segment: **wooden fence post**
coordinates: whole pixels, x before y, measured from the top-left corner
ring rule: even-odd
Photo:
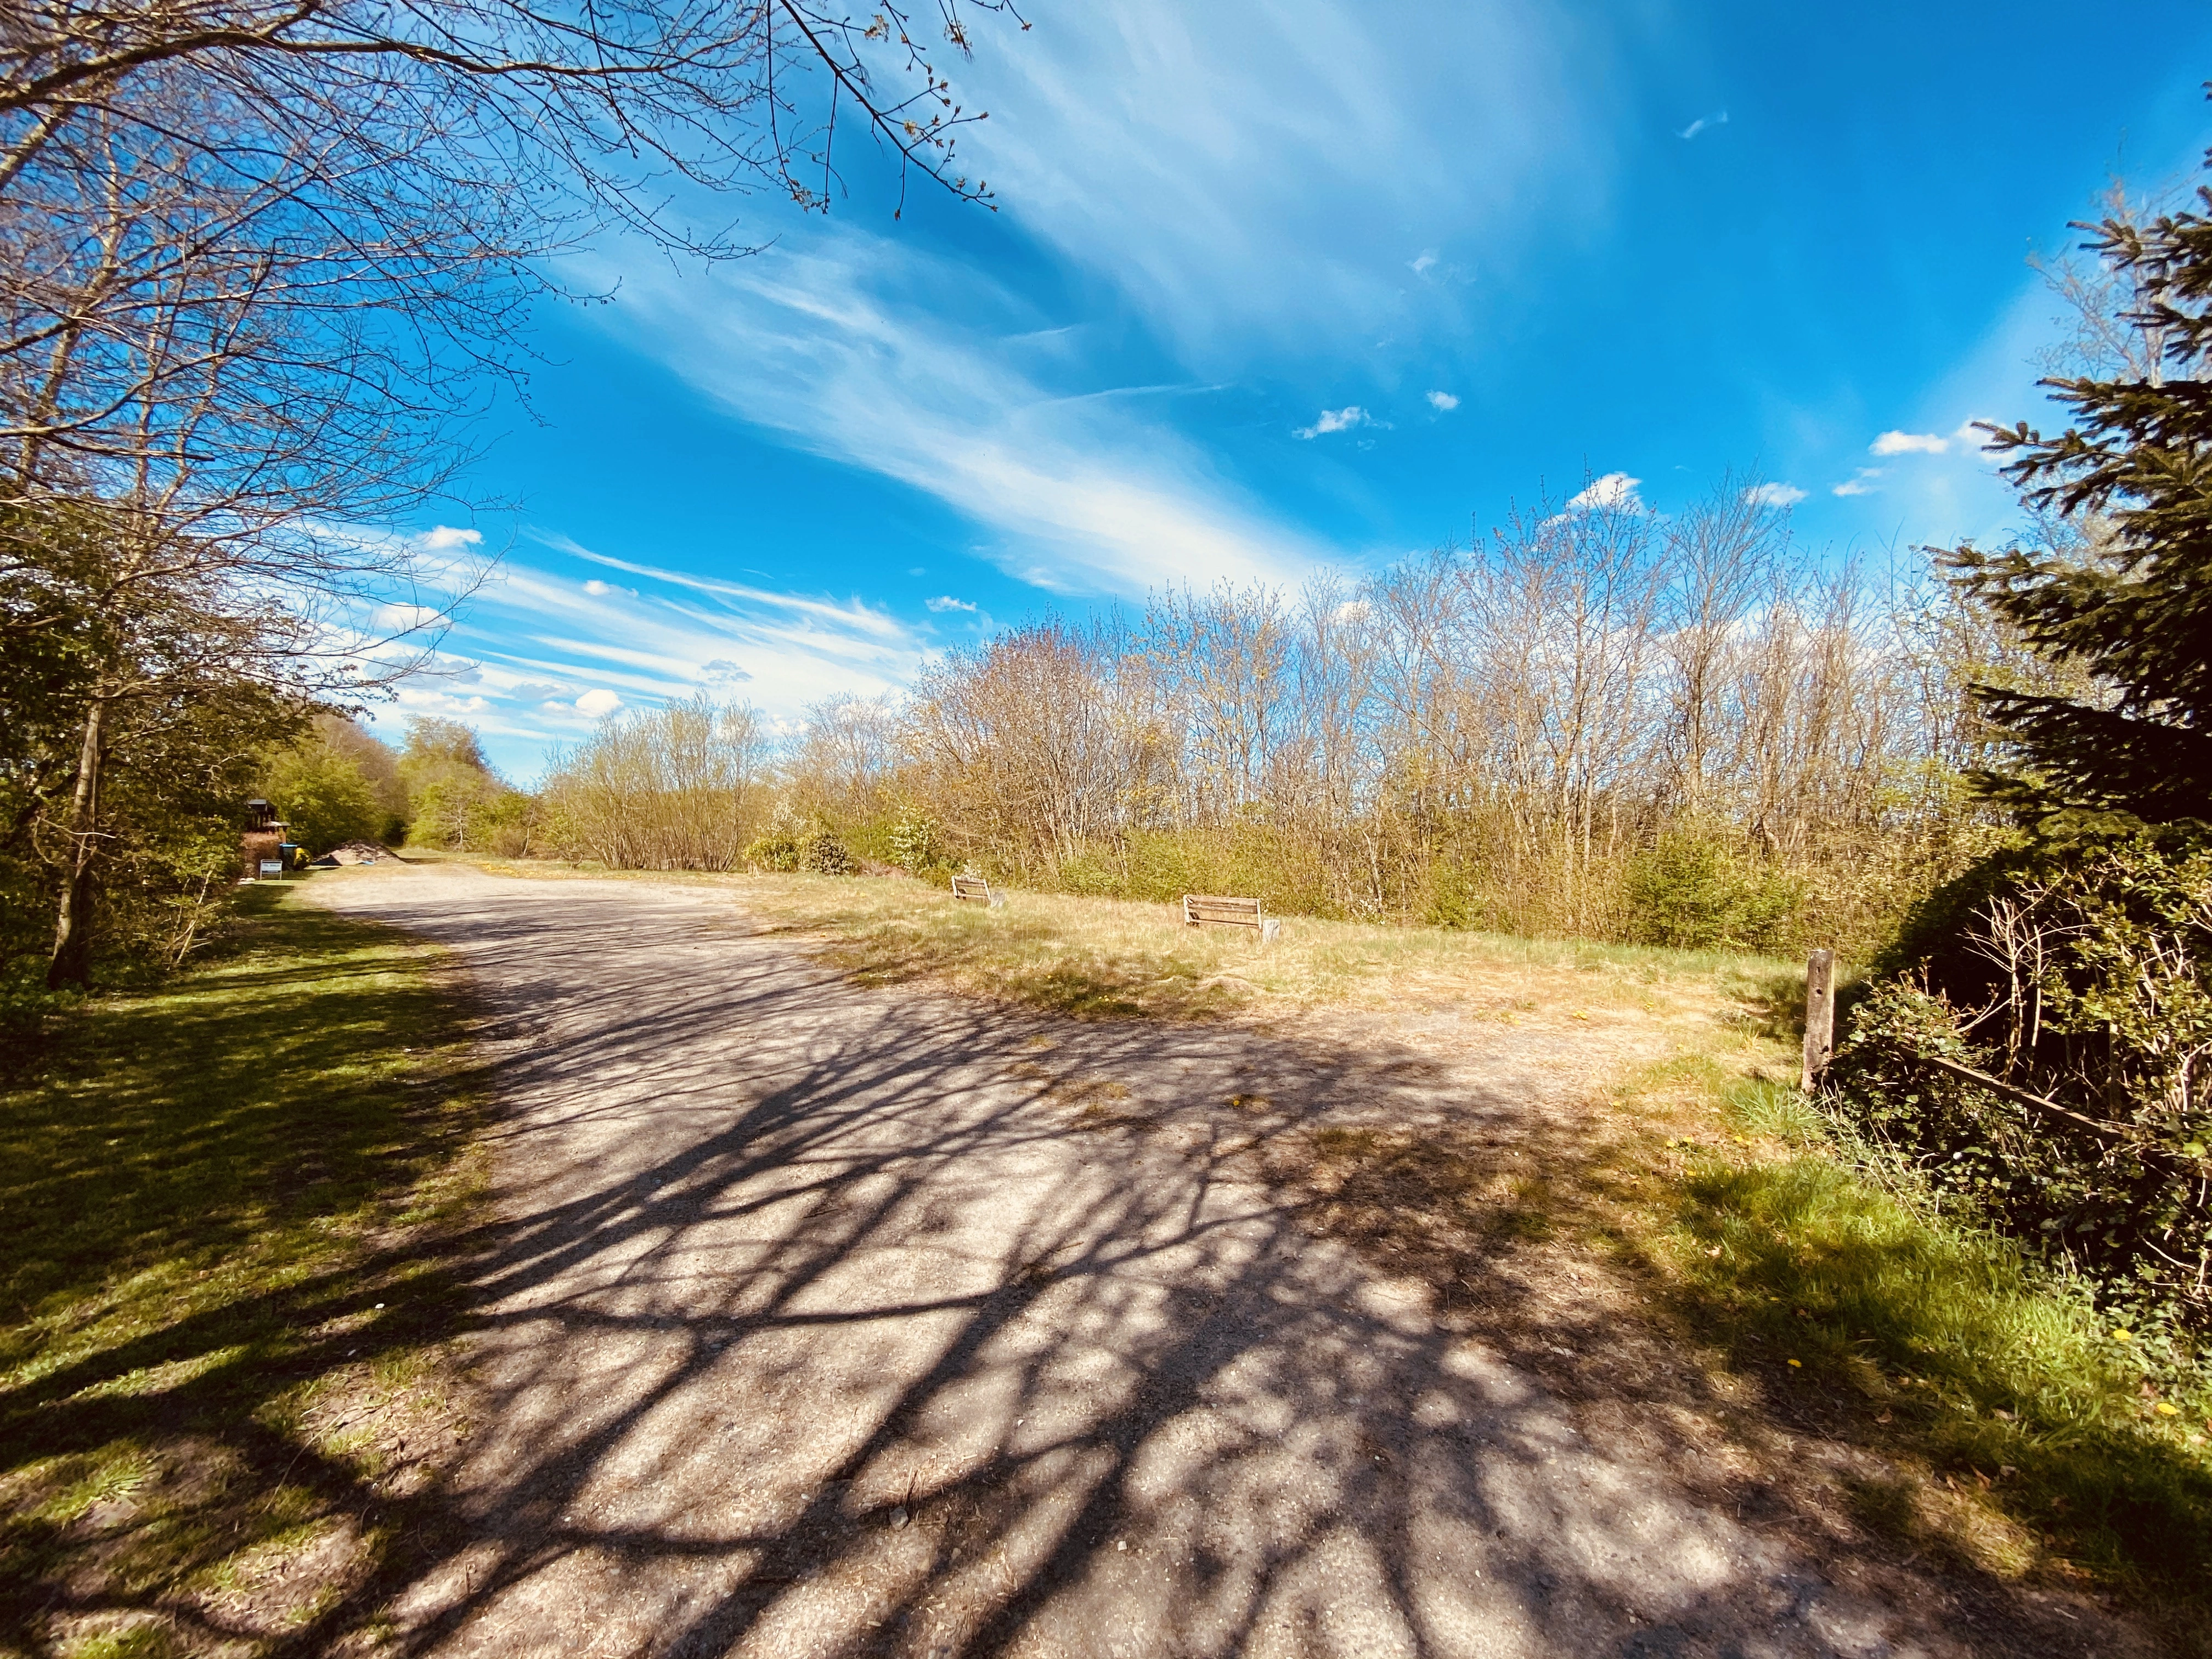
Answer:
[[[1801,1089],[1808,1095],[1817,1089],[1832,1058],[1833,1043],[1834,988],[1833,981],[1834,953],[1830,949],[1813,951],[1808,961],[1805,1029]]]

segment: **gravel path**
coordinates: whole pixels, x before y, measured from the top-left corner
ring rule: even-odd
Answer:
[[[1581,1085],[1570,1048],[1443,1067],[1407,1053],[1328,1051],[1235,1026],[1080,1025],[844,981],[788,939],[751,929],[726,892],[631,881],[520,881],[438,866],[376,868],[314,885],[318,902],[412,927],[456,949],[488,1009],[499,1091],[494,1243],[477,1261],[470,1371],[479,1426],[448,1488],[466,1533],[418,1574],[392,1613],[402,1649],[452,1654],[1040,1655],[1875,1655],[1990,1651],[1943,1612],[1841,1566],[1634,1435],[1599,1437],[1565,1383],[1503,1343],[1438,1327],[1420,1293],[1306,1233],[1241,1156],[1267,1113],[1491,1116],[1559,1109]],[[1601,1331],[1566,1366],[1608,1364]]]

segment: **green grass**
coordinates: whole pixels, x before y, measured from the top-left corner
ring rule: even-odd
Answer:
[[[1764,1376],[1777,1402],[1832,1432],[1866,1437],[1913,1455],[1951,1490],[1966,1490],[2038,1538],[2048,1560],[2081,1567],[2108,1583],[2186,1607],[2200,1631],[2212,1621],[2212,1380],[2172,1334],[2138,1331],[2100,1315],[2080,1288],[2042,1273],[2008,1243],[1948,1221],[1902,1177],[1887,1182],[1792,1088],[1741,1079],[1722,1089],[1730,1127],[1759,1152],[1740,1157],[1707,1146],[1691,1154],[1662,1248],[1697,1329],[1723,1346],[1731,1364]],[[1899,1489],[1868,1490],[1861,1519],[1882,1529],[1917,1535],[1927,1523]]]
[[[423,1471],[398,1469],[361,1425],[406,1424],[417,1444],[438,1438],[441,1341],[452,1319],[447,1240],[477,1187],[477,1160],[469,1150],[480,1098],[456,1005],[421,942],[299,903],[296,890],[254,889],[228,953],[156,991],[101,996],[58,1017],[0,1098],[0,1651],[76,1654],[254,1650],[283,1632],[312,1628],[372,1590],[392,1526],[363,1518],[394,1506]],[[279,1581],[282,1558],[307,1547],[324,1565],[307,1585]]]

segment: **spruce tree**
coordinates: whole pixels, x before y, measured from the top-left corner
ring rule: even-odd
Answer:
[[[2094,514],[2110,529],[2093,553],[1960,548],[1947,561],[1960,585],[2019,628],[2027,643],[2050,661],[2087,672],[2098,691],[2081,698],[1978,686],[1977,704],[2016,750],[2022,769],[1991,781],[1993,793],[2031,811],[2069,808],[2130,814],[2149,823],[2212,819],[2212,380],[2201,374],[2212,355],[2212,189],[2199,189],[2192,208],[2138,224],[2117,216],[2094,226],[2089,248],[2107,262],[2134,292],[2127,318],[2149,343],[2149,371],[2139,378],[2057,377],[2043,381],[2071,411],[2073,425],[2051,439],[2028,428],[1993,428],[1992,447],[2015,456],[2003,470],[2033,507],[2075,520]]]

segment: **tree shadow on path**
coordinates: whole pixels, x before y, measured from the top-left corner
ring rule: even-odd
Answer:
[[[1686,1369],[1657,1382],[1615,1314],[1534,1297],[1510,1228],[1452,1254],[1456,1290],[1316,1234],[1310,1188],[1267,1177],[1272,1151],[1335,1124],[1441,1125],[1527,1152],[1542,1103],[1499,1096],[1409,1051],[1310,1053],[1292,1039],[1224,1026],[1080,1024],[852,985],[694,892],[454,878],[351,890],[459,948],[494,1007],[503,1109],[498,1218],[455,1241],[481,1428],[449,1483],[381,1508],[400,1541],[385,1576],[333,1601],[283,1646],[323,1653],[368,1630],[401,1652],[717,1654],[1844,1654],[2085,1650],[2081,1632],[1995,1583],[1931,1589],[1893,1571],[1836,1570],[1853,1540],[1765,1485],[1741,1478],[1680,1410],[1698,1386]],[[1625,1443],[1594,1443],[1585,1402],[1629,1396],[1650,1419]]]

